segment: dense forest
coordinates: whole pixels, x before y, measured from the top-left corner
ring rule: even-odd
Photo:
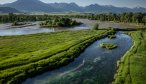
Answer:
[[[7,15],[0,15],[0,23],[12,22],[16,21],[20,22],[27,21],[42,21],[50,19],[50,18],[61,17],[77,18],[87,18],[93,20],[108,21],[123,22],[135,23],[139,23],[146,24],[146,13],[135,13],[129,12],[131,13],[122,13],[118,14],[112,13],[96,14],[85,14],[69,15],[26,15],[22,14],[18,15],[11,13]]]
[[[110,21],[123,22],[138,23],[142,23],[146,24],[146,13],[134,13],[130,12],[130,13],[114,14],[114,13],[105,14],[101,14],[93,15],[95,14],[90,15],[89,19],[95,20],[106,21]]]

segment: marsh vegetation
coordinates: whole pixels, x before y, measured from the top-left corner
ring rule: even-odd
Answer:
[[[118,47],[118,45],[114,43],[102,43],[101,42],[100,47],[105,48],[110,50],[114,49]]]
[[[119,60],[117,64],[118,68],[117,73],[115,75],[113,84],[144,84],[146,82],[145,78],[146,80],[146,66],[145,68],[146,62],[146,55],[145,57],[146,51],[145,53],[146,49],[146,31],[145,30],[141,31],[137,31],[125,32],[132,37],[133,41],[133,45],[129,51],[122,57],[120,61]]]
[[[116,35],[114,34],[112,35],[108,35],[108,38],[112,39],[116,38]]]
[[[0,83],[18,84],[22,82],[24,80],[29,77],[35,76],[46,71],[55,69],[68,64],[74,60],[85,48],[91,44],[96,40],[104,37],[113,32],[114,31],[108,30],[102,30],[98,31],[92,30],[84,30],[80,31],[72,31],[64,32],[52,33],[36,34],[32,35],[16,36],[0,37],[0,47],[0,66]],[[5,53],[8,52],[10,53]]]

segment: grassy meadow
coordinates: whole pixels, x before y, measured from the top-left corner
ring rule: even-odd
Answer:
[[[132,32],[127,32],[129,36],[130,35],[132,37],[133,41],[133,46],[131,48],[122,58],[117,64],[118,68],[117,73],[115,75],[113,84],[145,84],[146,82],[146,55],[146,31],[130,31]]]
[[[52,70],[68,64],[73,61],[75,57],[79,56],[80,53],[84,51],[84,49],[94,42],[96,40],[104,37],[113,32],[112,30],[82,30],[78,31],[68,31],[52,33],[45,33],[28,35],[14,36],[4,36],[0,37],[0,84],[6,83],[11,84],[18,84],[30,77],[35,76],[49,70]]]

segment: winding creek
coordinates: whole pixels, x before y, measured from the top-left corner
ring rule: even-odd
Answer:
[[[114,74],[116,70],[116,63],[126,52],[132,45],[132,41],[130,37],[127,35],[123,34],[120,32],[119,32],[115,35],[117,35],[117,38],[113,39],[103,38],[105,39],[98,40],[88,47],[79,57],[75,59],[75,61],[66,66],[59,69],[53,70],[54,71],[49,71],[41,75],[37,76],[36,77],[27,79],[23,84],[109,84],[113,79]],[[111,50],[100,48],[99,44],[103,42],[112,42],[118,44],[118,48]]]
[[[75,59],[75,61],[66,66],[62,67],[62,68],[51,71],[49,71],[41,75],[31,78],[30,78],[23,82],[23,84],[110,84],[113,79],[114,74],[116,70],[116,65],[117,61],[121,58],[132,45],[132,41],[130,37],[129,36],[122,33],[123,32],[119,32],[116,34],[117,38],[113,39],[103,38],[105,39],[98,40],[91,45],[82,53],[81,53],[79,57]],[[92,21],[85,19],[76,19],[81,22],[85,24],[83,24],[79,26],[70,28],[40,28],[39,25],[32,26],[20,28],[8,28],[7,26],[11,24],[0,24],[0,36],[5,36],[20,35],[31,34],[47,32],[54,32],[70,30],[75,30],[90,29],[95,25],[93,24],[99,23],[99,27],[102,28],[110,27],[117,28],[136,28],[137,26],[132,25],[128,24],[124,24],[108,22]],[[103,42],[112,42],[118,44],[118,46],[116,49],[110,50],[104,49],[99,46],[100,42],[101,44]],[[33,23],[37,24],[40,22],[35,22]]]

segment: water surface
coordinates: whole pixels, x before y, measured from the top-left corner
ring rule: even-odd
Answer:
[[[110,39],[106,38],[99,40],[98,40],[86,49],[79,57],[75,59],[75,61],[66,66],[62,67],[62,68],[51,71],[49,71],[41,75],[37,76],[33,78],[30,78],[23,83],[24,84],[109,84],[113,79],[114,74],[116,70],[116,63],[126,52],[132,45],[132,41],[130,37],[126,35],[119,32],[116,39]],[[112,42],[117,44],[119,46],[115,49],[111,50],[104,49],[99,46],[100,42],[101,44],[103,42]]]
[[[4,36],[17,35],[33,34],[37,33],[50,32],[66,31],[69,30],[79,30],[88,29],[92,29],[95,24],[98,23],[99,23],[99,28],[106,28],[110,27],[117,28],[137,28],[138,26],[127,24],[114,23],[110,22],[104,22],[92,20],[84,19],[76,19],[74,20],[81,21],[83,24],[82,25],[74,27],[68,28],[58,28],[60,27],[55,28],[51,27],[47,28],[40,28],[39,23],[40,22],[33,22],[31,23],[36,24],[38,25],[31,26],[20,28],[12,28],[7,26],[10,26],[10,23],[4,24],[0,24],[0,36]]]

